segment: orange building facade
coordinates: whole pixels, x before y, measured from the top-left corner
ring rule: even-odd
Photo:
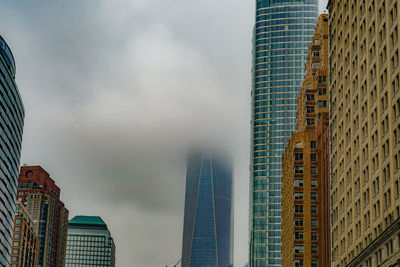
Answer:
[[[11,263],[10,267],[36,267],[38,262],[39,244],[39,240],[37,236],[34,231],[34,225],[33,221],[30,216],[25,209],[21,202],[17,201],[16,204],[16,209],[14,223],[14,228],[12,246]]]
[[[319,17],[312,42],[309,48],[306,66],[306,76],[298,96],[297,107],[297,133],[293,133],[283,156],[282,201],[282,265],[299,267],[306,266],[316,267],[321,266],[330,266],[329,193],[329,101],[328,78],[329,62],[328,15],[324,14]]]

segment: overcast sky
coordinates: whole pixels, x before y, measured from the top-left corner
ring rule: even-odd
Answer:
[[[185,181],[185,154],[194,142],[217,143],[230,148],[235,164],[235,265],[241,267],[247,262],[248,240],[248,174],[250,115],[251,35],[254,19],[254,1],[208,0],[129,0],[41,1],[22,0],[18,1],[2,1],[0,8],[0,33],[9,44],[16,60],[17,71],[16,78],[26,110],[22,157],[21,163],[40,165],[47,170],[62,190],[61,197],[70,211],[70,218],[76,215],[99,215],[106,221],[116,242],[118,267],[137,266],[158,267],[177,260],[181,253]],[[327,1],[321,1],[320,11],[324,10]]]

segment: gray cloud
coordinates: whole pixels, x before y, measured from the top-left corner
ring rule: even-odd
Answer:
[[[22,162],[42,165],[62,188],[62,198],[73,216],[78,214],[101,215],[108,224],[117,243],[117,266],[162,266],[180,256],[182,233],[185,178],[185,153],[193,143],[219,143],[231,149],[235,162],[235,264],[240,267],[247,261],[248,239],[248,181],[251,44],[251,34],[253,19],[253,3],[242,1],[125,0],[39,1],[7,1],[0,6],[1,33],[13,50],[17,65],[17,80],[26,108],[26,118]]]

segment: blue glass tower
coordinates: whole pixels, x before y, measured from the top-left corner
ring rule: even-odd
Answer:
[[[17,184],[19,172],[20,156],[23,129],[24,113],[23,104],[15,80],[16,71],[14,58],[8,46],[0,35],[0,161],[0,218],[0,266],[10,266],[11,248],[15,207],[15,203],[17,194]]]
[[[186,190],[185,202],[184,225],[182,252],[182,267],[229,267],[232,263],[232,251],[233,245],[232,232],[233,228],[232,221],[232,167],[230,161],[222,157],[203,153],[204,154],[193,154],[189,157],[187,165]]]
[[[253,34],[252,103],[252,121],[250,171],[250,240],[249,263],[250,267],[281,266],[281,200],[282,158],[285,148],[296,126],[296,108],[297,96],[305,76],[305,66],[308,50],[313,34],[318,15],[318,0],[256,0],[256,22]]]

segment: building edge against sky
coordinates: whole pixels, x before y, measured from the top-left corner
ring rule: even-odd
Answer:
[[[196,152],[189,155],[187,165],[184,222],[182,250],[182,267],[214,266],[221,267],[227,267],[232,266],[233,262],[233,193],[232,164],[230,159],[215,153]]]
[[[289,0],[285,1],[271,0],[256,0],[256,16],[253,34],[252,102],[250,174],[250,230],[249,263],[250,267],[261,266],[281,266],[281,200],[282,156],[293,131],[296,129],[296,108],[297,96],[305,76],[305,66],[309,46],[314,32],[318,14],[318,0]]]
[[[16,68],[14,59],[11,51],[4,39],[0,35],[0,71],[1,75],[0,86],[0,115],[1,136],[0,141],[1,159],[2,163],[0,167],[0,179],[2,186],[0,192],[0,229],[3,235],[0,241],[0,265],[8,266],[10,262],[14,212],[15,212],[15,203],[17,191],[17,184],[19,168],[24,119],[24,109],[21,97],[15,81]]]
[[[329,92],[328,83],[329,63],[328,14],[323,14],[319,16],[311,46],[309,48],[306,70],[306,76],[297,100],[297,132],[293,133],[283,157],[282,200],[282,244],[282,266],[293,266],[298,267],[305,266],[318,267],[316,266],[330,267],[329,212],[329,124]]]
[[[66,262],[65,267],[92,266],[115,267],[115,256],[116,248],[110,232],[107,226],[100,216],[76,216],[70,220],[68,224],[68,235],[66,255]]]

